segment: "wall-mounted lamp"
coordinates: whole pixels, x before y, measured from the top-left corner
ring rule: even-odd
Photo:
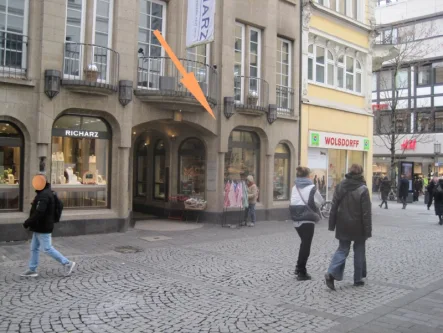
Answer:
[[[129,80],[120,80],[119,83],[119,101],[123,107],[124,107],[129,104],[132,100],[133,82]]]
[[[224,114],[227,119],[229,119],[234,113],[234,107],[235,103],[234,101],[234,97],[224,97]]]
[[[269,124],[272,124],[277,118],[277,105],[275,104],[270,104],[269,107],[267,117]]]
[[[61,72],[57,70],[46,70],[45,73],[45,80],[44,91],[47,96],[52,100],[60,91],[61,76]]]

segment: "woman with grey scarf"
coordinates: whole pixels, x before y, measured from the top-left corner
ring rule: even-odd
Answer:
[[[324,202],[323,198],[309,177],[310,172],[309,168],[299,166],[297,169],[295,184],[292,190],[290,206],[289,208],[291,216],[294,222],[294,226],[301,240],[301,242],[297,264],[295,271],[298,281],[310,280],[311,276],[307,273],[306,266],[310,253],[311,245],[314,233],[315,225],[321,218],[319,209]]]

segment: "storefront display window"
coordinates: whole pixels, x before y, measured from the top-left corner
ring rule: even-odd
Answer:
[[[245,179],[249,175],[253,175],[257,184],[259,180],[258,170],[259,162],[260,143],[258,137],[254,132],[235,130],[233,130],[229,138],[228,151],[225,155],[225,181],[230,180],[238,180]]]
[[[148,167],[148,144],[144,140],[138,144],[137,150],[136,163],[137,173],[136,196],[141,197],[147,197],[148,177],[147,169]]]
[[[52,132],[52,143],[51,182],[52,186],[64,203],[65,208],[108,207],[108,181],[110,157],[110,146],[111,132],[106,123],[99,118],[71,115],[66,115],[56,120]]]
[[[289,179],[290,175],[290,152],[288,146],[284,144],[279,144],[276,149],[274,157],[274,169],[273,190],[273,194],[274,200],[289,200],[290,183]]]
[[[352,166],[353,164],[364,165],[364,153],[360,151],[348,151],[348,168]]]
[[[22,160],[23,146],[23,137],[17,128],[12,124],[5,122],[0,122],[0,210],[8,211],[13,210],[18,210],[21,208],[20,195],[21,174],[23,159]]]
[[[328,149],[308,148],[308,166],[311,170],[311,174],[310,176],[314,184],[317,188],[324,198],[326,198],[327,190],[326,181],[327,177],[328,165]]]
[[[154,152],[154,199],[161,200],[165,200],[165,148],[163,140],[159,140],[156,144]]]
[[[204,144],[201,140],[195,138],[191,138],[184,141],[181,145],[179,149],[179,193],[186,196],[199,197],[204,199],[205,195],[205,174],[206,156]]]
[[[328,191],[328,200],[332,200],[333,195],[336,187],[345,177],[346,171],[347,173],[346,166],[347,168],[346,161],[346,150],[328,149],[328,179],[327,183]]]

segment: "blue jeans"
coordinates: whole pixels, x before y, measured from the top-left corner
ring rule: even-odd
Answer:
[[[36,271],[39,263],[39,254],[40,248],[48,255],[62,264],[65,265],[71,262],[60,253],[52,246],[51,238],[51,234],[42,233],[38,233],[34,232],[33,235],[31,245],[31,256],[29,264],[29,269],[32,271]]]
[[[249,217],[251,221],[253,223],[257,222],[256,221],[255,206],[255,204],[250,204],[250,202],[247,209],[246,207],[245,214],[245,222],[249,221],[248,220]]]
[[[333,276],[335,280],[339,281],[343,280],[343,278],[346,260],[348,256],[350,251],[351,241],[341,240],[339,242],[339,246],[333,257],[330,266],[327,272]],[[354,282],[358,282],[362,281],[362,278],[366,277],[366,268],[365,245],[365,240],[360,241],[354,241],[353,247],[354,253]]]

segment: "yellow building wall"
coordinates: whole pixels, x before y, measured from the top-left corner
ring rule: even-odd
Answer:
[[[316,15],[313,15],[310,22],[310,26],[317,29],[325,32],[364,48],[369,49],[369,37],[367,32],[360,32],[355,29],[349,27],[345,24],[334,21],[330,18],[321,17]]]
[[[314,97],[339,103],[341,103],[360,108],[365,108],[365,99],[363,96],[359,96],[339,91],[335,89],[309,84],[308,87],[308,95]]]
[[[370,148],[366,155],[364,168],[365,172],[365,179],[370,190],[372,187],[372,181],[373,127],[373,118],[369,115],[363,115],[311,105],[303,104],[301,112],[301,150],[300,163],[305,167],[308,163],[309,131],[313,130],[325,132],[338,133],[366,137],[370,139]]]

